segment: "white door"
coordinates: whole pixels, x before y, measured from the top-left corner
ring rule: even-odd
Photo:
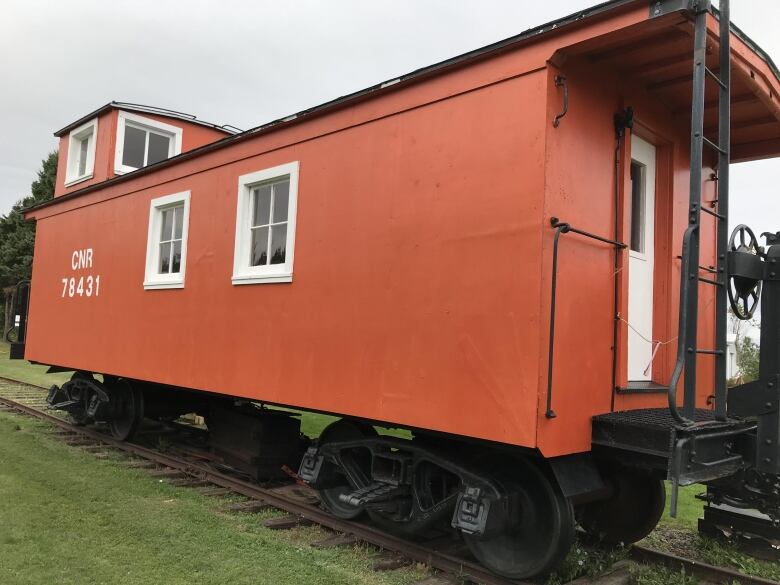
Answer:
[[[654,352],[652,331],[653,319],[653,285],[654,259],[656,150],[654,146],[638,137],[632,135],[632,145],[630,209],[631,220],[629,250],[628,323],[628,381],[649,381],[652,376],[651,364]]]

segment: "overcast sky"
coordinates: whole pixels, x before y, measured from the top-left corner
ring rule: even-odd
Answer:
[[[6,213],[14,202],[26,194],[43,157],[57,146],[52,132],[111,100],[141,103],[188,112],[208,121],[249,128],[498,40],[595,4],[597,0],[557,0],[537,3],[524,0],[296,0],[215,1],[115,0],[4,0],[0,26],[0,129],[0,214]],[[780,230],[780,160],[734,165],[732,221],[753,225],[757,231]],[[780,3],[767,0],[732,0],[733,20],[780,63]]]

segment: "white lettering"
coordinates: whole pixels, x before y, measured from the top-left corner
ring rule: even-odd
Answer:
[[[88,249],[77,250],[73,252],[72,256],[71,265],[73,270],[92,268],[93,262],[93,248],[86,248]]]

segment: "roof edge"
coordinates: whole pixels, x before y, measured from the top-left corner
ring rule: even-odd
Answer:
[[[56,137],[60,137],[77,127],[91,119],[113,109],[130,111],[157,115],[180,120],[207,127],[224,132],[229,135],[235,135],[244,131],[229,124],[219,125],[198,119],[196,116],[178,111],[140,104],[112,101],[70,123],[52,134]]]

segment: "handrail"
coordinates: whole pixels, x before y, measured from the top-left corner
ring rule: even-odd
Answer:
[[[692,425],[693,421],[681,415],[677,403],[677,387],[685,366],[686,348],[683,342],[685,338],[684,333],[687,329],[688,313],[686,309],[690,288],[687,284],[687,276],[689,272],[690,257],[686,252],[690,245],[693,235],[699,226],[690,225],[684,233],[683,238],[681,274],[681,290],[679,312],[679,328],[677,358],[671,379],[668,388],[668,402],[671,415],[676,421],[684,425]]]
[[[552,227],[556,229],[553,242],[553,260],[551,282],[550,320],[549,339],[546,408],[545,417],[550,419],[556,418],[556,414],[552,408],[553,371],[554,355],[555,324],[558,256],[559,240],[562,233],[573,233],[611,245],[619,249],[624,249],[628,246],[624,243],[599,236],[589,232],[575,228],[569,224],[561,221],[556,217],[551,217],[550,222]]]

